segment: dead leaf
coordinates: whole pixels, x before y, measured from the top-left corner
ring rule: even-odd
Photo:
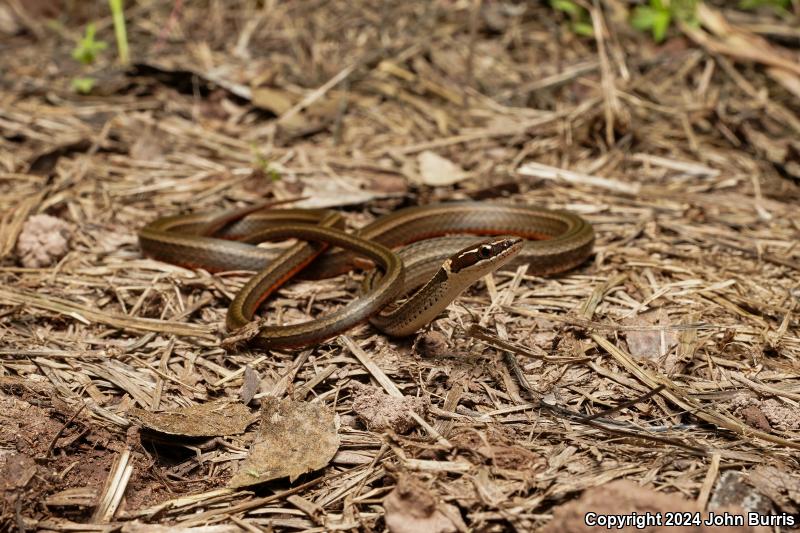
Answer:
[[[772,163],[782,164],[786,161],[789,154],[789,141],[786,139],[766,134],[759,129],[748,124],[743,124],[742,131],[750,144],[754,146],[762,156]]]
[[[467,530],[459,511],[455,506],[437,501],[434,495],[421,482],[410,476],[400,476],[396,488],[383,500],[386,526],[393,533],[451,533]]]
[[[248,405],[257,392],[260,382],[258,373],[249,366],[245,366],[243,383],[240,394],[242,399],[243,404]]]
[[[18,34],[22,31],[23,27],[19,20],[16,17],[10,6],[0,5],[0,35],[4,35],[9,36]]]
[[[460,450],[459,457],[479,467],[490,466],[494,478],[516,479],[532,482],[537,472],[542,470],[547,464],[546,460],[541,456],[515,443],[499,430],[487,428],[484,432],[478,433],[470,429],[463,428],[454,432],[448,438],[455,448]]]
[[[97,504],[97,500],[99,489],[98,487],[73,487],[58,492],[54,494],[47,496],[44,503],[49,507],[78,507],[89,508],[93,507]]]
[[[161,525],[153,523],[144,523],[138,520],[126,522],[119,528],[120,533],[197,533],[201,531],[204,533],[239,533],[243,529],[234,524],[229,525],[221,524],[208,525],[199,527],[179,527],[173,524],[167,525]]]
[[[169,149],[167,145],[162,140],[162,136],[155,134],[153,126],[148,126],[142,135],[137,138],[129,149],[129,155],[135,159],[145,161],[163,161],[165,155]]]
[[[445,186],[452,185],[461,181],[468,177],[467,173],[460,167],[451,161],[431,151],[423,151],[418,155],[417,159],[419,170],[420,183],[431,186]]]
[[[800,78],[797,73],[790,72],[784,69],[774,67],[766,69],[769,76],[782,85],[797,98],[800,98]]]
[[[746,483],[746,475],[741,472],[731,471],[724,471],[720,475],[708,504],[708,510],[717,512],[726,507],[734,506],[740,507],[749,512],[757,512],[761,514],[771,514],[772,505],[768,498]]]
[[[408,191],[408,184],[406,180],[402,175],[382,174],[368,180],[365,189],[373,191],[377,193],[406,194]]]
[[[593,524],[586,523],[587,509],[597,514],[602,513],[608,516],[625,515],[630,516],[660,513],[690,514],[697,511],[696,502],[685,498],[679,493],[658,492],[648,487],[640,485],[630,480],[618,480],[589,488],[582,493],[580,498],[555,506],[552,511],[553,518],[540,531],[551,533],[567,531],[577,533],[588,533],[602,529]],[[654,524],[642,529],[655,533],[702,531],[722,531],[746,533],[768,533],[770,529],[763,526],[721,527],[695,527],[690,524],[678,527],[661,524]],[[720,516],[724,513],[742,516],[743,512],[740,508],[724,507],[717,511]],[[619,530],[636,531],[633,526],[623,528],[620,524]],[[705,521],[708,517],[707,513],[700,513],[699,518]]]
[[[728,22],[722,13],[704,4],[700,4],[697,8],[697,16],[702,25],[710,30],[713,37],[699,28],[684,25],[682,31],[693,40],[712,51],[730,56],[738,60],[752,61],[783,70],[796,76],[800,74],[800,66],[791,52],[781,47],[773,45],[766,39]]]
[[[377,199],[401,196],[403,192],[390,193],[370,190],[358,186],[367,184],[356,177],[325,177],[323,178],[305,179],[301,182],[303,186],[301,195],[308,198],[294,204],[299,208],[323,208],[362,204]]]
[[[9,492],[24,488],[37,472],[37,468],[36,463],[33,458],[26,454],[22,453],[9,453],[0,460],[0,493],[7,491]]]
[[[278,117],[293,107],[299,99],[296,95],[287,91],[273,88],[263,87],[252,89],[252,96],[251,100],[253,104],[258,107],[272,112]]]
[[[626,338],[630,353],[635,357],[657,360],[665,356],[678,341],[676,334],[673,330],[665,329],[653,329],[652,326],[666,326],[670,324],[669,318],[664,309],[660,309],[639,314],[630,319],[624,320],[623,324],[630,326],[642,326],[643,330],[635,330],[626,332]]]
[[[137,408],[130,409],[129,414],[140,422],[143,427],[166,434],[188,436],[224,436],[244,433],[252,418],[252,414],[244,404],[224,401],[218,401],[154,413]]]
[[[234,477],[230,480],[229,487],[240,487],[253,485],[288,476],[292,483],[299,475],[319,469],[328,464],[338,450],[339,442],[335,413],[331,407],[320,403],[313,403],[268,397],[264,399],[261,427],[249,454]]]
[[[748,480],[757,490],[773,501],[775,505],[785,512],[797,513],[800,509],[800,478],[794,476],[783,470],[770,466],[759,465],[749,473]]]

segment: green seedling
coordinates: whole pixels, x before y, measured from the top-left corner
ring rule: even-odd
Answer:
[[[560,11],[568,15],[571,21],[570,28],[575,34],[589,37],[593,36],[593,28],[590,15],[586,9],[575,2],[568,0],[550,0],[550,4],[553,9]]]
[[[94,63],[98,55],[108,47],[106,42],[95,39],[95,27],[94,23],[89,23],[86,28],[85,35],[78,43],[72,52],[72,58],[86,65]]]
[[[269,177],[271,181],[279,181],[282,177],[280,173],[276,168],[272,166],[268,158],[258,152],[257,147],[254,145],[251,146],[254,156],[254,165],[262,171],[265,175]]]
[[[777,13],[783,16],[791,15],[792,0],[740,0],[738,5],[740,9],[747,10],[753,10],[765,7],[769,7]]]
[[[90,94],[94,86],[97,79],[90,77],[76,77],[71,80],[71,86],[74,91],[81,94]]]
[[[697,0],[650,0],[649,5],[639,6],[634,10],[631,20],[632,26],[641,31],[649,31],[656,42],[662,42],[672,22],[679,21],[695,24]]]

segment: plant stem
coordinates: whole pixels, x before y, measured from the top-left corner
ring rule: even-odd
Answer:
[[[126,31],[124,15],[123,0],[108,0],[112,15],[120,63],[124,65],[129,65],[129,57],[127,35]]]

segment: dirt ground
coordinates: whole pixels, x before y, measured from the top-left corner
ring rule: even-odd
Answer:
[[[123,65],[108,2],[6,0],[0,3],[0,531],[592,531],[618,527],[648,531],[782,531],[800,521],[800,3],[752,8],[725,1],[693,2],[693,18],[673,21],[662,42],[632,27],[634,10],[660,1],[531,2],[490,0],[378,1],[139,0],[124,3],[129,62]],[[367,324],[313,347],[276,352],[226,340],[225,310],[252,272],[207,273],[144,257],[136,232],[158,216],[212,212],[285,200],[293,207],[337,208],[351,230],[402,207],[456,200],[525,204],[572,211],[592,223],[596,237],[592,258],[562,275],[539,277],[523,269],[496,272],[475,284],[417,337],[390,339]],[[263,314],[270,323],[292,323],[323,315],[357,297],[362,271],[331,279],[291,282],[266,303]]]

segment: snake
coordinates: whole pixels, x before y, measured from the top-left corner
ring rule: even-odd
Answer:
[[[340,213],[325,209],[279,209],[256,206],[219,213],[195,213],[162,217],[145,225],[139,232],[140,247],[147,257],[189,268],[201,268],[211,272],[242,270],[257,272],[233,298],[226,315],[226,328],[232,332],[250,323],[264,301],[291,278],[324,279],[345,273],[355,268],[373,267],[365,277],[361,296],[325,316],[297,324],[261,325],[255,340],[266,349],[300,348],[324,342],[367,320],[379,330],[393,337],[409,336],[435,319],[452,301],[477,280],[494,271],[527,265],[527,274],[540,276],[567,271],[581,264],[591,255],[595,237],[593,227],[583,218],[569,211],[551,210],[527,205],[466,201],[408,207],[386,214],[351,234],[343,230],[344,220]],[[260,242],[295,239],[295,243],[279,251],[258,246]],[[401,296],[408,296],[403,304],[395,303]]]

